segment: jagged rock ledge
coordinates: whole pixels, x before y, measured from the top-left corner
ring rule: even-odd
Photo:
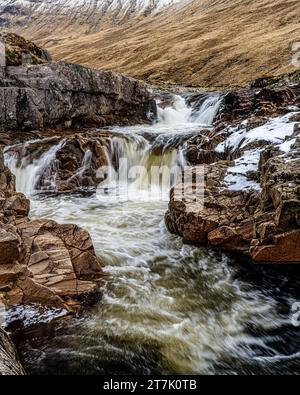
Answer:
[[[170,232],[180,235],[186,242],[194,244],[203,244],[226,251],[242,253],[252,258],[254,262],[269,263],[300,263],[300,87],[299,83],[269,84],[267,79],[255,82],[251,88],[230,92],[226,95],[213,129],[203,132],[186,143],[186,156],[192,166],[188,171],[193,173],[201,172],[204,168],[204,201],[187,196],[178,199],[177,188],[183,189],[180,184],[171,191],[169,209],[165,216],[165,222]],[[189,191],[197,189],[194,181],[184,187]]]
[[[53,221],[45,219],[31,221],[28,217],[30,202],[24,195],[15,191],[15,177],[4,164],[2,149],[0,149],[0,306],[6,306],[35,303],[43,306],[54,307],[66,314],[72,313],[78,310],[83,302],[91,303],[99,299],[99,283],[102,278],[101,263],[94,250],[93,244],[88,232],[75,225],[60,225]],[[8,335],[0,329],[0,374],[24,374],[24,370],[20,364],[14,347]]]
[[[155,102],[146,86],[136,80],[108,71],[90,69],[82,66],[61,62],[44,62],[47,57],[43,50],[21,38],[2,36],[2,40],[10,46],[13,40],[17,61],[16,66],[9,66],[13,64],[7,51],[7,67],[0,69],[0,129],[7,130],[26,130],[50,128],[77,127],[98,127],[112,125],[125,125],[149,122],[156,110]],[[19,59],[25,46],[27,56],[31,54],[35,64],[21,65]]]
[[[64,309],[68,312],[78,308],[82,297],[93,296],[98,288],[98,283],[102,276],[101,263],[97,257],[90,237],[88,232],[75,225],[61,225],[47,219],[31,220],[28,217],[30,202],[23,194],[15,192],[15,178],[3,162],[3,156],[1,151],[0,156],[0,301],[5,305],[11,305],[34,302],[57,307]]]

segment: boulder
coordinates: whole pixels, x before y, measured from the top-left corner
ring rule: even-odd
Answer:
[[[18,66],[7,66],[0,76],[0,128],[4,130],[27,130],[51,128],[76,127],[98,127],[118,124],[125,125],[150,122],[151,116],[156,115],[156,104],[146,86],[136,80],[108,71],[90,69],[82,66],[63,62],[49,62],[41,64],[20,65],[17,59]],[[40,54],[43,62],[46,56]]]
[[[14,193],[14,184],[11,183],[12,177],[9,170],[3,165],[3,156],[1,152],[0,157],[1,182],[0,187],[1,206],[0,217],[0,301],[6,305],[25,303],[40,303],[60,308],[70,312],[77,304],[73,301],[94,296],[98,291],[98,283],[102,276],[101,263],[97,257],[89,233],[75,225],[60,225],[55,222],[44,219],[33,221],[28,219],[29,202],[22,194]]]
[[[248,88],[230,92],[226,95],[213,129],[206,131],[188,140],[185,145],[186,156],[192,167],[187,171],[196,174],[204,171],[203,195],[193,200],[175,193],[177,189],[195,191],[199,188],[194,179],[182,187],[181,182],[171,191],[168,211],[165,216],[166,225],[170,232],[180,235],[186,242],[194,244],[204,244],[224,251],[241,253],[260,263],[300,263],[300,159],[299,97],[300,85],[284,86],[266,86],[259,90]],[[270,127],[269,120],[269,116],[276,117],[281,116],[280,120],[274,120]],[[247,140],[248,132],[257,137]],[[269,125],[266,129],[257,128],[265,124]],[[277,134],[276,138],[270,138],[275,130]],[[263,140],[262,129],[267,137]]]

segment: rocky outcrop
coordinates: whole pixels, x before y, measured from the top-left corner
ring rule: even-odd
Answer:
[[[23,368],[19,361],[15,348],[12,342],[7,334],[0,328],[0,375],[24,375],[25,373]]]
[[[49,52],[37,46],[33,43],[16,34],[8,32],[0,32],[0,41],[5,45],[6,55],[6,66],[20,66],[28,64],[40,64],[45,63],[51,61],[51,57]]]
[[[300,139],[298,131],[297,138],[291,141],[291,150],[288,155],[284,156],[271,147],[262,152],[260,159],[260,175],[262,188],[260,206],[255,218],[257,235],[257,239],[252,242],[250,251],[251,255],[255,261],[263,261],[267,262],[271,261],[300,262],[300,157]],[[269,218],[261,217],[267,213]]]
[[[292,106],[299,102],[300,88],[299,84],[287,85],[275,85],[268,86],[267,80],[263,81],[259,80],[254,82],[252,90],[248,88],[240,89],[228,92],[225,96],[219,113],[215,122],[215,126],[217,130],[222,130],[225,126],[232,125],[237,125],[243,120],[248,119],[248,122],[253,126],[258,123],[262,124],[266,122],[267,117],[277,116],[286,113],[289,106]]]
[[[75,133],[70,131],[64,131],[52,137],[42,137],[54,131],[50,131],[41,134],[39,140],[29,141],[25,144],[19,143],[10,146],[5,150],[5,154],[12,167],[23,169],[35,163],[39,168],[32,180],[34,184],[32,188],[39,191],[64,192],[74,192],[96,187],[104,180],[106,175],[105,170],[108,165],[107,158],[107,148],[110,144],[110,138],[114,135],[107,131],[95,131],[91,130],[87,131],[83,131]]]
[[[8,169],[4,166],[2,152],[0,158],[0,200],[1,204],[0,217],[0,301],[5,305],[36,302],[45,305],[52,305],[70,311],[79,307],[81,300],[94,296],[98,289],[98,283],[102,275],[99,259],[96,256],[89,233],[75,225],[60,225],[53,221],[43,219],[32,221],[28,220],[28,215],[30,204],[23,194],[15,194],[14,178]]]
[[[177,189],[182,190],[182,184],[178,185],[171,191],[169,209],[164,219],[170,232],[180,235],[186,242],[196,244],[205,244],[225,251],[241,253],[250,257],[256,262],[271,263],[300,263],[300,154],[299,101],[299,86],[277,88],[268,87],[268,94],[264,87],[261,91],[245,90],[243,94],[234,92],[227,95],[220,114],[213,130],[205,131],[201,135],[191,139],[186,143],[187,158],[193,166],[186,173],[204,173],[203,195],[177,195]],[[195,178],[187,177],[188,183],[184,185],[184,190],[189,191],[200,190]],[[227,98],[234,98],[230,105]],[[252,100],[245,100],[246,96]]]
[[[187,141],[184,145],[184,150],[185,156],[187,160],[190,165],[206,164],[210,164],[226,158],[227,155],[214,151],[215,147],[226,139],[227,135],[226,133],[216,133],[215,130],[205,130],[200,132],[201,134],[194,136]]]
[[[144,85],[133,79],[108,71],[93,70],[82,66],[60,62],[52,62],[35,65],[25,65],[17,67],[7,67],[0,71],[0,128],[4,130],[27,130],[48,128],[105,126],[115,124],[120,124],[124,125],[149,122],[151,116],[156,110],[156,105],[149,92]]]

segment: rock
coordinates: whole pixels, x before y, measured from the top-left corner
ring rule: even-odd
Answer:
[[[92,136],[87,137],[81,136],[75,136],[68,139],[62,147],[58,150],[56,154],[57,172],[56,183],[58,191],[74,191],[83,188],[95,187],[104,180],[104,179],[97,170],[108,165],[105,149],[105,142],[102,138],[98,137],[93,138]]]
[[[299,99],[300,89],[299,85],[293,85],[287,86],[264,87],[258,90],[253,87],[251,89],[247,88],[231,91],[225,95],[221,108],[215,121],[215,127],[217,128],[224,124],[229,125],[236,125],[247,118],[256,117],[265,117],[276,116],[288,112],[288,106],[299,104]]]
[[[28,274],[28,269],[26,265],[21,265],[17,263],[11,263],[9,264],[1,264],[0,267],[0,291],[4,292],[4,290],[8,291],[12,288],[12,284],[20,278],[20,277],[25,276]]]
[[[11,340],[7,334],[0,328],[0,375],[24,375],[25,372],[20,362],[15,348]]]
[[[194,201],[188,201],[183,196],[183,200],[177,201],[174,195],[174,188],[171,192],[171,196],[168,210],[165,216],[165,221],[168,229],[173,233],[180,235],[187,242],[195,244],[208,244],[229,251],[237,251],[246,253],[254,233],[254,225],[247,221],[253,211],[251,200],[254,199],[253,192],[233,192],[226,190],[220,191],[221,184],[228,162],[224,161],[216,164],[199,167],[199,170],[204,170],[205,176],[205,182],[203,199],[196,198]],[[186,185],[187,190],[195,190],[196,186],[194,180],[190,185]],[[193,169],[197,171],[197,166]]]
[[[203,130],[200,134],[189,139],[184,145],[184,150],[185,156],[187,160],[190,165],[209,164],[222,160],[226,158],[226,154],[216,152],[214,149],[218,144],[222,142],[228,137],[226,133],[222,132],[216,134],[213,130]]]
[[[23,241],[23,260],[31,271],[34,281],[52,290],[59,296],[77,296],[82,292],[88,293],[96,289],[96,284],[86,281],[85,284],[82,280],[90,280],[101,277],[101,271],[98,259],[96,258],[93,246],[88,232],[74,225],[59,225],[52,221],[36,220],[18,227]]]
[[[278,207],[269,207],[267,212],[259,194],[253,191],[231,191],[221,188],[225,162],[218,162],[212,165],[205,165],[205,192],[203,201],[188,202],[184,198],[178,202],[174,196],[174,189],[171,193],[169,208],[165,216],[166,225],[170,232],[180,235],[187,242],[195,244],[207,244],[215,248],[233,252],[239,252],[252,257],[254,261],[260,262],[264,261],[281,262],[300,262],[299,224],[300,212],[299,200],[285,200],[282,194]],[[293,190],[291,182],[289,187]],[[194,190],[197,186],[193,184]],[[263,188],[262,195],[265,193]],[[190,185],[187,189],[191,189]]]
[[[41,164],[39,171],[36,173],[34,189],[38,191],[69,192],[80,191],[84,189],[97,187],[105,178],[106,171],[100,171],[100,169],[106,170],[108,164],[106,150],[110,143],[110,138],[114,135],[107,132],[94,131],[85,132],[64,136],[55,136],[51,138],[47,137],[37,141],[31,141],[26,144],[19,144],[11,146],[6,152],[7,158],[13,158],[16,167],[21,168],[29,165],[39,160]],[[14,195],[12,199],[16,200],[18,195]]]
[[[4,210],[5,212],[15,216],[16,218],[21,217],[27,216],[29,213],[30,208],[30,204],[29,200],[25,198],[25,197],[22,193],[18,193],[6,199],[6,201],[4,205]]]
[[[273,236],[273,244],[269,245],[256,246],[251,249],[251,256],[255,262],[259,262],[266,263],[270,262],[285,263],[300,263],[300,230],[293,230],[295,231],[288,232],[281,234]]]
[[[32,278],[27,275],[22,277],[21,277],[15,282],[10,290],[6,294],[4,299],[3,299],[6,305],[14,305],[24,303],[39,303],[45,306],[53,306],[60,309],[68,311],[68,307],[66,303],[54,291],[47,287],[42,285],[37,282]]]
[[[188,140],[185,145],[186,155],[192,167],[186,173],[204,173],[203,195],[193,199],[176,194],[176,190],[193,191],[199,190],[199,186],[194,178],[182,187],[181,182],[171,190],[169,208],[165,216],[166,225],[170,232],[181,236],[187,243],[202,244],[225,251],[242,253],[257,262],[278,263],[300,263],[300,158],[300,143],[297,106],[299,102],[300,85],[288,85],[270,86],[264,81],[260,81],[265,87],[260,90],[249,88],[228,93],[225,97],[223,105],[212,130],[204,131],[199,135]],[[277,117],[293,111],[289,119],[286,115],[279,125],[281,134],[277,139],[270,139],[269,135],[263,140],[260,129],[255,130],[257,138],[247,141],[247,135],[254,129],[269,122],[269,116]],[[274,128],[267,128],[265,133],[273,133]],[[234,181],[235,177],[241,181],[237,185]],[[233,146],[225,144],[234,140]]]
[[[19,255],[19,250],[20,240],[17,236],[10,232],[0,228],[0,265],[3,264],[8,264],[12,263],[16,261]]]
[[[151,95],[144,85],[133,79],[109,71],[93,70],[82,66],[60,62],[52,62],[43,64],[14,67],[7,67],[0,79],[0,127],[4,130],[26,130],[69,127],[98,127],[116,124],[126,125],[149,122],[152,114],[156,114],[156,105]]]
[[[75,225],[60,225],[53,221],[43,219],[34,221],[30,221],[28,217],[29,207],[29,201],[21,194],[14,193],[11,183],[11,176],[9,170],[4,166],[2,153],[0,153],[0,165],[1,173],[0,196],[2,196],[0,218],[0,301],[6,305],[25,303],[40,303],[70,311],[77,305],[74,301],[89,297],[98,292],[98,283],[102,276],[100,261],[97,257],[89,233]]]

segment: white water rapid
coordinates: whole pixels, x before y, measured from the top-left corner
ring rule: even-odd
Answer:
[[[11,146],[8,150],[4,150],[4,159],[7,165],[16,177],[16,189],[18,192],[22,192],[26,195],[30,196],[37,192],[37,185],[40,178],[44,173],[48,173],[47,182],[48,184],[46,189],[51,190],[55,190],[56,166],[56,153],[64,144],[65,140],[63,138],[59,143],[52,146],[38,158],[34,159],[31,158],[25,154],[26,148],[31,142],[25,143],[20,152],[16,151],[11,152]],[[20,157],[23,153],[25,155]]]
[[[86,196],[65,195],[39,197],[35,192],[38,173],[47,169],[55,159],[56,146],[31,164],[20,161],[6,153],[6,162],[17,176],[17,189],[31,196],[31,218],[51,218],[61,223],[76,223],[85,228],[91,233],[97,252],[105,264],[104,269],[106,277],[101,287],[103,298],[93,309],[58,326],[54,336],[43,331],[33,338],[29,335],[22,343],[20,351],[28,373],[69,373],[78,374],[125,373],[144,374],[155,373],[200,374],[248,372],[252,373],[271,372],[280,366],[280,357],[286,350],[276,350],[274,344],[278,322],[286,320],[286,316],[279,310],[282,300],[267,292],[268,286],[255,286],[248,277],[241,274],[238,262],[224,255],[210,252],[206,249],[183,244],[181,239],[168,233],[163,221],[167,206],[166,197],[170,186],[165,184],[161,194],[149,194],[148,179],[145,174],[132,181],[130,199],[126,199],[120,188],[121,199],[116,199],[112,185],[117,174],[111,172],[107,180],[101,187],[104,192]],[[214,95],[207,97],[197,110],[189,106],[184,98],[176,95],[172,105],[165,108],[158,108],[158,122],[150,126],[113,128],[114,136],[107,150],[107,157],[112,166],[122,158],[126,157],[130,168],[142,164],[148,170],[153,164],[170,167],[175,165],[184,166],[185,162],[180,145],[171,150],[172,145],[191,133],[201,133],[201,127],[211,125],[220,105],[220,96]],[[279,357],[274,366],[269,359],[275,356]]]

